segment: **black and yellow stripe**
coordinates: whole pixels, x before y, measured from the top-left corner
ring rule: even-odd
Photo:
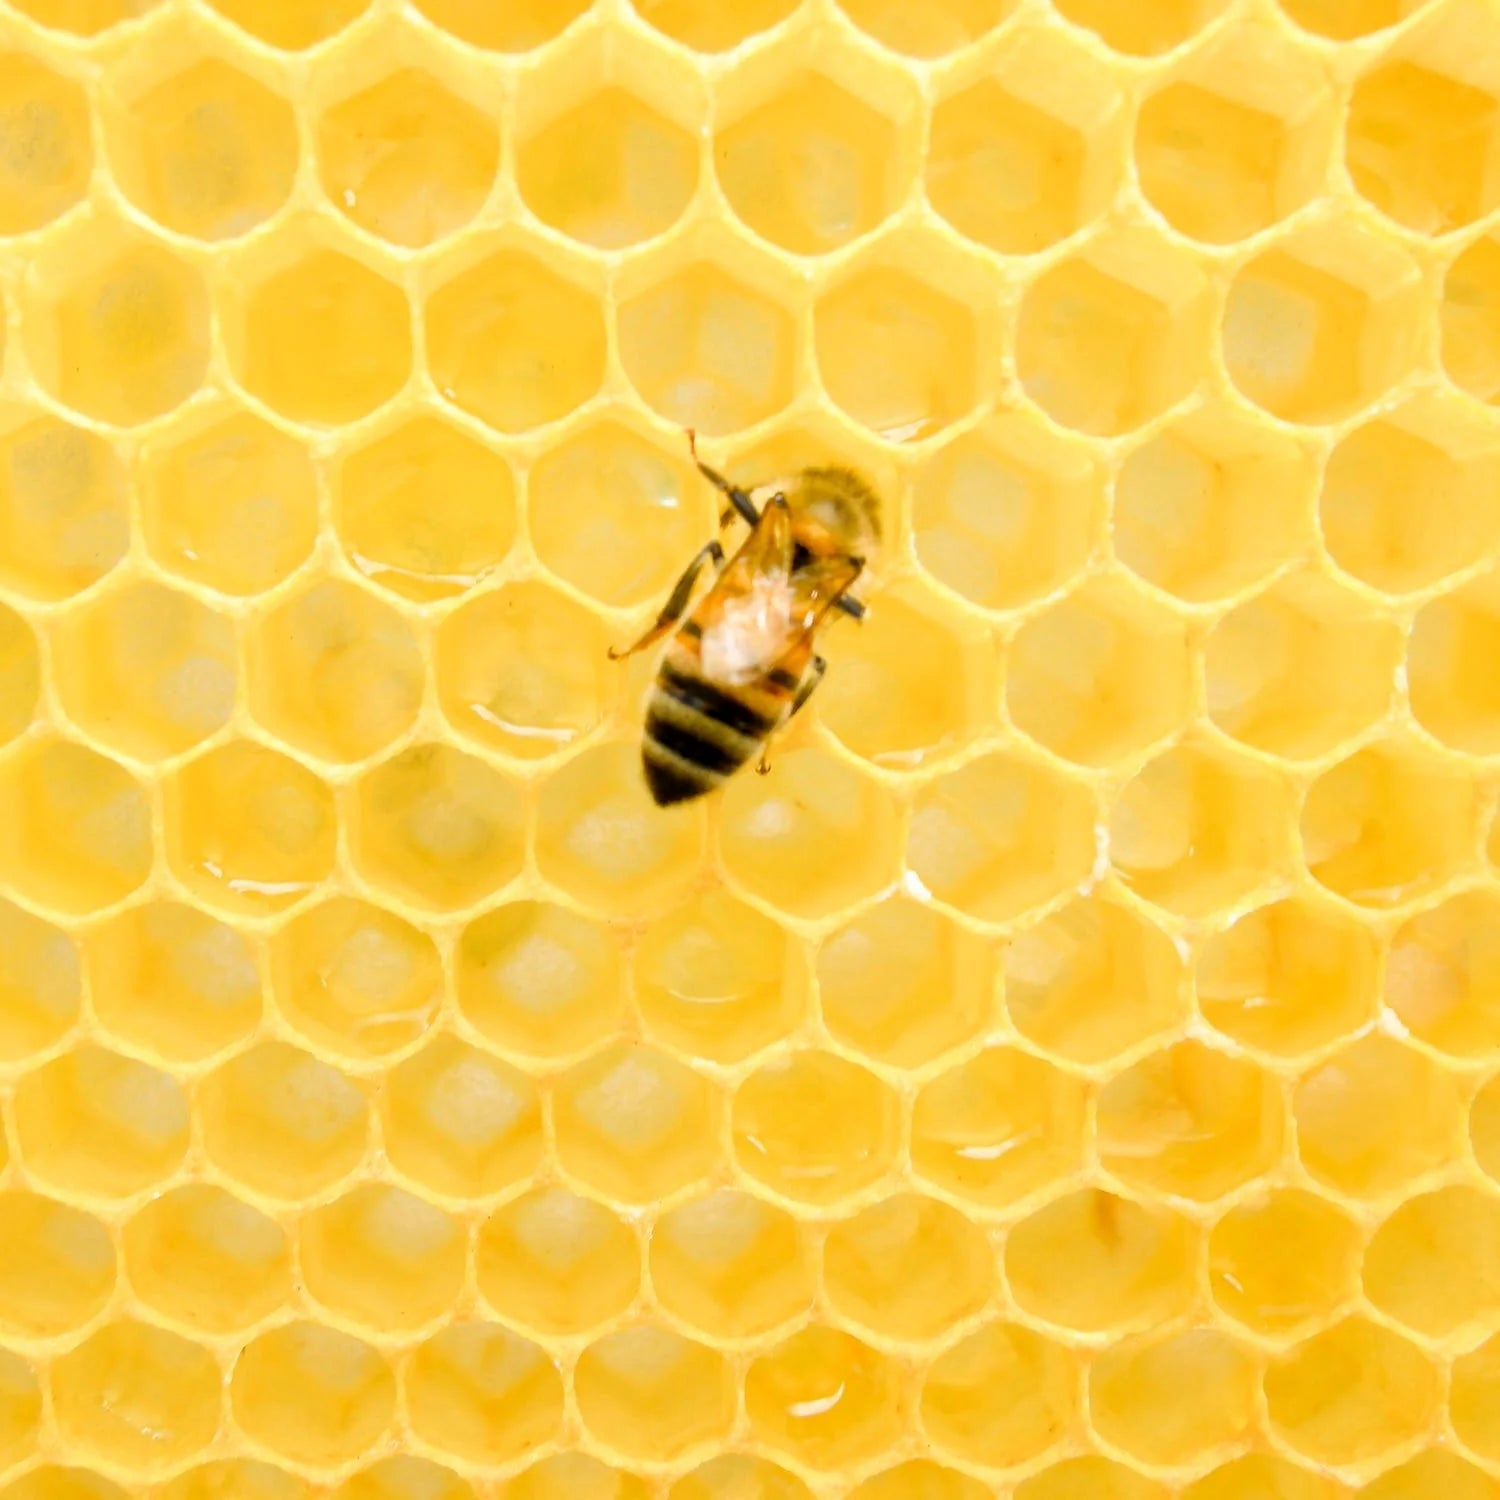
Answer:
[[[714,789],[755,755],[780,720],[788,690],[771,680],[743,689],[727,689],[668,659],[662,664],[647,711],[643,743],[643,762],[647,782],[655,801],[662,806],[689,800]]]

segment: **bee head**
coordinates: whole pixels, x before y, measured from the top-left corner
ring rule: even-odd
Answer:
[[[807,468],[784,487],[793,518],[794,532],[799,547],[814,556],[854,556],[871,562],[880,544],[879,501],[867,483],[852,471],[839,468]]]

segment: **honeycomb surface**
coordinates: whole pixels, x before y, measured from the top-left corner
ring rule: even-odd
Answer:
[[[1498,1500],[1500,1455],[1500,5],[1461,0],[0,0],[0,1500],[905,1500]],[[693,425],[712,460],[749,482],[813,460],[857,465],[886,505],[866,624],[831,629],[829,679],[764,776],[670,813],[647,802],[635,744],[652,662],[612,665],[716,519],[681,437]]]

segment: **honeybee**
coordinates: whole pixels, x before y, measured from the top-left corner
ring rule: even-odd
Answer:
[[[642,748],[644,775],[655,802],[662,807],[702,797],[754,758],[762,775],[768,770],[766,742],[804,706],[826,672],[826,661],[813,650],[813,636],[834,609],[860,621],[865,607],[849,593],[879,540],[877,499],[867,483],[851,470],[814,466],[746,492],[698,459],[694,434],[688,433],[689,448],[698,470],[728,501],[720,519],[721,532],[737,516],[750,527],[748,538],[728,561],[719,539],[710,540],[689,563],[651,628],[627,650],[608,652],[614,661],[648,648],[671,632],[648,702]],[[713,584],[689,611],[698,579],[709,566],[715,570]]]

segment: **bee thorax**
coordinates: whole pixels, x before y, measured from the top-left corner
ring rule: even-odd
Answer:
[[[719,617],[704,629],[700,644],[702,669],[711,680],[729,683],[746,683],[762,675],[784,652],[792,632],[792,598],[784,576],[757,578],[751,588],[742,595],[724,601]]]

